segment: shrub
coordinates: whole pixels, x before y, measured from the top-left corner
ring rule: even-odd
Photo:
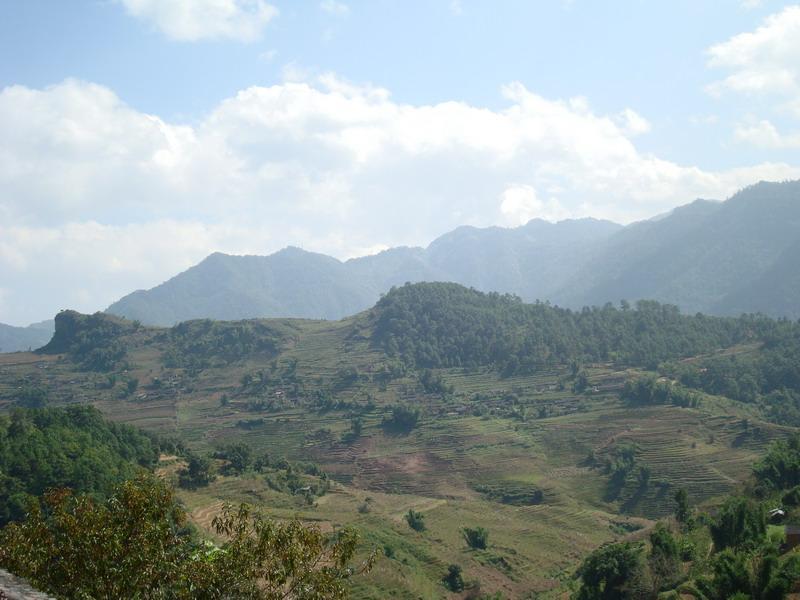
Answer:
[[[464,590],[464,582],[461,567],[456,564],[449,565],[447,574],[443,577],[443,581],[446,587],[453,592],[460,592]]]
[[[424,516],[421,512],[414,511],[413,509],[409,509],[408,513],[406,513],[405,518],[409,526],[416,531],[420,532],[425,531],[427,527],[425,523]]]
[[[486,549],[488,544],[488,531],[480,526],[475,528],[466,528],[462,529],[462,534],[469,547],[476,549]]]

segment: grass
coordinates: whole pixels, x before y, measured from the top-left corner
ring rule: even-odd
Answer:
[[[353,319],[336,322],[285,320],[272,324],[288,337],[278,356],[249,357],[231,362],[211,359],[211,366],[196,373],[163,365],[164,342],[158,330],[143,328],[129,340],[128,369],[118,371],[114,388],[103,386],[107,375],[77,371],[70,358],[26,353],[0,354],[0,407],[11,407],[16,389],[28,382],[47,389],[51,404],[93,403],[110,418],[179,437],[200,453],[234,440],[246,440],[257,453],[319,463],[336,484],[310,507],[302,498],[270,489],[262,475],[220,477],[207,488],[179,493],[194,521],[209,534],[211,521],[224,502],[248,502],[281,519],[297,517],[331,531],[348,524],[361,531],[364,548],[391,548],[392,557],[380,559],[373,573],[354,582],[355,598],[447,598],[441,579],[450,563],[462,565],[466,581],[479,582],[482,590],[520,599],[533,594],[559,596],[580,560],[599,544],[623,537],[672,511],[672,493],[684,486],[693,504],[708,502],[731,491],[748,476],[751,463],[771,440],[786,434],[790,429],[761,421],[751,408],[722,398],[706,397],[697,410],[668,406],[632,408],[621,405],[617,393],[632,371],[608,365],[590,365],[588,394],[572,394],[566,368],[506,379],[487,369],[439,371],[453,394],[424,394],[414,372],[382,385],[374,375],[386,358],[368,345],[368,332],[353,336]],[[646,465],[652,475],[644,488],[632,474],[611,497],[607,474],[586,460],[591,454],[599,462],[621,444],[635,444],[637,466]],[[400,401],[422,408],[420,425],[405,435],[385,431],[380,424],[389,407]],[[488,550],[468,550],[460,532],[465,525],[489,530]],[[411,508],[424,513],[428,529],[420,534],[410,529],[402,516]],[[242,387],[242,377],[265,372],[270,382],[255,391]],[[350,385],[334,389],[339,371],[353,366],[359,375]],[[364,428],[359,438],[345,442],[352,415],[360,414]],[[130,377],[140,381],[135,394],[125,397],[122,390]],[[315,395],[331,393],[332,405],[320,406]],[[294,365],[297,373],[293,383],[286,375]],[[358,510],[370,498],[368,512]]]

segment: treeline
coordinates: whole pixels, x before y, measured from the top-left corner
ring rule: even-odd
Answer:
[[[624,302],[618,307],[608,305],[575,311],[555,307],[545,303],[525,304],[515,296],[480,292],[452,283],[417,283],[393,289],[377,303],[372,312],[373,326],[372,342],[390,355],[418,368],[491,366],[507,374],[533,372],[542,367],[578,361],[594,362],[609,361],[630,365],[654,368],[665,361],[702,354],[750,340],[758,339],[783,328],[784,324],[759,316],[724,318],[701,315],[682,315],[677,307],[650,301],[639,301],[634,308]]]
[[[671,405],[696,408],[700,403],[700,395],[693,391],[671,381],[660,380],[651,376],[626,381],[621,394],[622,401],[634,406]]]
[[[72,406],[66,408],[16,409],[7,415],[0,416],[0,525],[23,516],[32,502],[49,488],[65,487],[103,497],[110,493],[119,482],[134,475],[139,467],[151,468],[156,463],[159,453],[159,442],[153,437],[130,426],[105,421],[98,410],[89,406]]]
[[[275,356],[284,340],[282,333],[266,324],[256,320],[237,322],[223,322],[205,319],[183,322],[173,327],[159,337],[159,341],[167,341],[168,347],[163,356],[165,366],[169,368],[181,367],[198,370],[211,366],[212,361],[229,363],[247,356],[256,354],[268,357]]]
[[[688,364],[680,363],[665,365],[664,371],[679,380],[683,385],[703,390],[709,393],[722,395],[744,402],[756,402],[761,403],[771,420],[789,425],[800,426],[800,324],[784,321],[776,321],[763,334],[761,347],[754,351],[705,359]]]

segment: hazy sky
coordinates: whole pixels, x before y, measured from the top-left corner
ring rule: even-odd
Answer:
[[[315,1],[235,0],[0,0],[0,322],[20,325],[51,317],[60,308],[97,311],[134,289],[153,286],[214,252],[267,254],[289,244],[346,258],[394,245],[423,245],[457,225],[517,225],[536,217],[555,220],[586,215],[625,222],[649,217],[699,197],[722,199],[755,180],[800,178],[800,5],[756,0],[539,0]]]

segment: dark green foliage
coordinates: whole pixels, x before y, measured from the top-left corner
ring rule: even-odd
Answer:
[[[758,336],[764,342],[758,351],[706,359],[689,364],[679,363],[667,365],[664,370],[680,380],[684,385],[714,394],[723,395],[745,402],[759,402],[771,420],[782,424],[800,426],[800,324],[784,320],[774,321],[752,317],[743,317],[739,320],[753,320]]]
[[[164,361],[166,367],[183,367],[197,370],[205,368],[214,361],[226,364],[250,355],[259,355],[267,357],[275,356],[285,340],[281,333],[263,322],[257,320],[237,322],[222,322],[205,319],[201,320],[183,322],[169,329],[168,339],[171,347],[165,352]]]
[[[461,592],[464,590],[465,586],[462,573],[462,568],[458,565],[453,564],[449,565],[447,574],[443,577],[443,581],[446,587],[452,592]]]
[[[500,482],[502,483],[476,485],[475,490],[481,493],[488,499],[493,501],[516,506],[524,506],[537,505],[542,503],[544,499],[544,494],[541,489],[531,484],[519,482]]]
[[[684,488],[680,488],[674,493],[675,509],[675,517],[678,522],[684,525],[688,525],[691,515],[687,492]]]
[[[223,470],[227,473],[236,474],[240,474],[248,469],[252,463],[252,451],[249,445],[243,442],[238,442],[225,445],[214,453],[214,458],[228,461]]]
[[[674,581],[679,572],[680,566],[680,547],[674,535],[664,523],[659,522],[650,534],[651,549],[648,558],[648,564],[651,578],[656,590],[668,589]]]
[[[0,524],[21,517],[29,501],[51,487],[65,487],[102,496],[109,493],[118,482],[133,475],[139,466],[151,468],[158,460],[158,446],[151,437],[129,426],[104,421],[99,411],[89,406],[73,406],[62,409],[51,408],[31,410],[16,409],[6,416],[0,416]]]
[[[577,573],[581,580],[581,587],[575,596],[576,600],[619,600],[633,597],[630,593],[630,583],[638,576],[642,569],[642,549],[640,545],[626,542],[606,545],[596,550],[584,560]]]
[[[760,544],[766,536],[767,524],[766,516],[763,506],[750,499],[742,497],[730,497],[720,508],[714,521],[708,526],[716,549],[721,550],[728,548],[750,547]]]
[[[429,369],[424,369],[421,373],[419,379],[424,391],[428,393],[444,395],[449,394],[453,392],[453,386],[446,384],[441,375],[442,374],[435,373]]]
[[[644,406],[669,404],[684,407],[698,407],[700,399],[698,394],[682,386],[669,381],[660,381],[654,377],[641,377],[636,379],[626,381],[621,396],[624,401],[633,406]]]
[[[374,324],[373,342],[389,355],[419,368],[491,366],[504,373],[529,373],[543,367],[575,361],[616,361],[621,363],[654,367],[661,361],[695,355],[749,339],[758,332],[757,319],[731,319],[681,315],[676,307],[645,301],[638,302],[635,310],[621,310],[610,306],[572,311],[543,304],[524,304],[514,296],[480,292],[451,283],[421,283],[395,288],[378,302],[372,313]]]
[[[583,393],[587,388],[589,384],[588,376],[586,372],[581,370],[575,375],[575,379],[573,383],[573,393]]]
[[[713,561],[711,577],[698,580],[698,586],[709,600],[728,600],[732,598],[748,598],[754,600],[782,600],[800,578],[800,556],[795,554],[782,561],[775,548],[767,547],[754,554],[727,549],[717,554]]]
[[[208,457],[199,455],[192,453],[188,453],[187,460],[187,466],[178,472],[180,486],[189,489],[194,489],[207,486],[214,478],[211,472],[211,462]]]
[[[359,380],[359,371],[354,367],[345,367],[338,370],[334,377],[333,388],[338,391],[344,390],[353,385]]]
[[[425,531],[427,527],[425,523],[424,514],[420,512],[409,509],[405,516],[405,518],[409,526],[416,531],[420,532]]]
[[[138,387],[139,381],[135,378],[130,378],[126,383],[126,391],[127,395],[131,395],[135,393]]]
[[[384,417],[383,426],[387,429],[402,432],[409,432],[417,426],[420,418],[420,410],[403,404],[399,404],[392,406],[390,415]]]
[[[47,354],[57,354],[66,353],[84,369],[98,371],[110,371],[125,357],[126,349],[119,339],[122,335],[133,331],[133,326],[125,320],[102,313],[96,313],[92,315],[85,315],[72,311],[61,311],[55,318],[55,332],[50,342],[38,351]]]
[[[23,408],[43,408],[47,405],[48,392],[43,386],[26,383],[21,389],[16,392],[15,397],[15,404]]]
[[[374,555],[359,569],[349,564],[357,547],[357,535],[352,530],[342,529],[333,539],[295,520],[281,524],[253,512],[244,504],[235,509],[227,504],[213,522],[218,539],[224,540],[220,547],[199,543],[182,528],[187,520],[170,487],[152,477],[142,477],[122,484],[108,501],[98,502],[87,496],[74,496],[67,490],[53,491],[44,500],[44,509],[35,508],[23,522],[12,524],[0,531],[0,566],[27,579],[38,588],[62,598],[135,598],[216,599],[229,598],[274,600],[287,597],[340,600],[348,597],[347,579],[372,567]],[[286,590],[303,590],[290,596]]]
[[[342,443],[352,444],[361,436],[363,429],[364,422],[362,416],[355,416],[351,419],[350,426],[350,430],[342,435]]]
[[[796,506],[800,506],[800,485],[794,487],[784,494],[782,498],[782,501],[785,505],[794,507]]]
[[[759,482],[775,489],[786,489],[800,485],[800,434],[796,434],[787,440],[773,443],[764,459],[757,463],[754,468],[754,474]]]
[[[488,544],[488,531],[482,527],[471,528],[466,527],[462,529],[462,534],[468,546],[474,549],[486,549]]]

